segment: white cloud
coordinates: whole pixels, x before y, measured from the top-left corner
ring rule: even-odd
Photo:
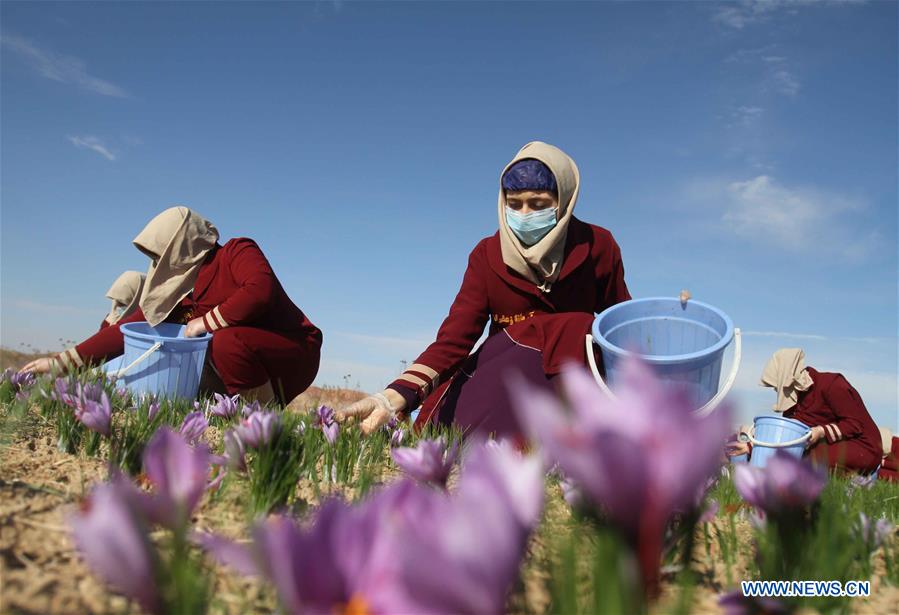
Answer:
[[[0,38],[0,44],[20,57],[28,65],[44,77],[62,83],[73,84],[81,88],[101,95],[122,98],[128,97],[128,93],[123,88],[108,81],[89,74],[83,61],[75,57],[56,53],[49,50],[40,48],[26,38],[5,33]]]
[[[867,0],[741,0],[737,2],[725,2],[714,5],[712,16],[713,21],[734,29],[741,30],[749,26],[765,22],[780,12],[786,12],[790,14],[796,14],[799,7],[814,5],[851,5],[863,3]]]
[[[686,199],[695,204],[704,203],[720,212],[720,223],[726,231],[751,241],[770,244],[781,250],[801,252],[813,249],[819,254],[833,253],[852,262],[861,262],[882,248],[883,239],[878,229],[864,228],[860,216],[867,208],[867,204],[858,199],[808,186],[787,186],[771,176],[764,174],[744,181],[696,180],[686,186]]]
[[[742,105],[732,111],[732,116],[738,125],[748,127],[754,124],[763,116],[764,108],[752,105]]]
[[[87,135],[82,136],[69,136],[68,138],[75,147],[81,149],[89,149],[101,155],[111,161],[115,161],[117,157],[98,137]]]
[[[779,92],[790,97],[795,97],[799,92],[801,85],[797,77],[791,72],[784,68],[776,68],[771,72],[769,76],[774,88]]]

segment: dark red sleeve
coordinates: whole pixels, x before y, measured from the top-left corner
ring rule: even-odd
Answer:
[[[418,401],[422,400],[442,382],[445,377],[453,373],[466,358],[483,332],[489,317],[486,280],[489,267],[483,241],[471,253],[461,287],[446,317],[438,331],[436,339],[393,384],[405,388],[413,388],[418,394]]]
[[[78,366],[79,361],[83,364],[97,364],[120,355],[124,352],[124,339],[119,327],[126,323],[146,320],[140,307],[131,314],[121,319],[116,323],[103,328],[93,335],[75,347],[76,357],[72,357],[71,352],[63,352],[60,356],[67,369]]]
[[[104,319],[101,323],[99,330],[102,330],[110,326],[109,322],[104,318]]]
[[[269,263],[256,243],[252,239],[240,238],[229,242],[227,254],[229,270],[238,288],[231,296],[203,316],[205,326],[208,331],[214,331],[225,327],[250,323],[258,319],[266,310],[271,303],[279,284]]]
[[[609,235],[607,239],[609,246],[609,258],[600,260],[601,271],[597,271],[597,279],[600,285],[598,291],[599,304],[595,308],[595,313],[600,313],[609,307],[627,300],[631,299],[624,277],[624,268],[620,248],[615,240]]]
[[[872,420],[859,394],[842,375],[836,375],[831,384],[824,391],[823,396],[825,401],[836,416],[836,420],[823,425],[828,444],[861,436],[864,430],[864,424]]]

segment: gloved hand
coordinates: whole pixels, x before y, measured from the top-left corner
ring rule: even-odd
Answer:
[[[391,389],[387,389],[381,393],[374,394],[356,402],[344,409],[336,412],[337,419],[342,422],[349,418],[354,418],[362,420],[361,428],[364,434],[372,433],[387,423],[399,413],[405,409],[406,402],[399,393]]]

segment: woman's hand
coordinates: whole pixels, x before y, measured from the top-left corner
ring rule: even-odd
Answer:
[[[813,426],[810,431],[811,435],[808,440],[806,446],[810,447],[817,443],[821,439],[826,437],[825,431],[823,426]]]
[[[192,319],[192,320],[187,323],[185,331],[185,337],[198,337],[204,335],[207,331],[204,323],[202,317]]]
[[[726,443],[726,456],[731,457],[747,454],[750,452],[750,446],[748,442],[738,441],[734,441]]]
[[[23,372],[38,374],[48,373],[53,369],[54,363],[54,359],[51,357],[43,357],[34,360],[25,365],[21,370]]]
[[[356,402],[344,409],[336,412],[337,419],[342,422],[349,418],[355,418],[362,421],[361,428],[364,434],[370,434],[383,426],[405,408],[405,401],[400,394],[391,389],[387,389],[381,393],[369,396]]]

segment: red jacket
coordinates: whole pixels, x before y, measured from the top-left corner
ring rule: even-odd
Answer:
[[[882,444],[879,430],[869,414],[859,394],[840,373],[819,372],[809,366],[808,371],[814,383],[810,389],[800,394],[796,405],[784,412],[786,418],[796,419],[809,426],[823,426],[827,443],[832,444],[842,441],[854,441],[880,459],[882,455]]]
[[[414,390],[419,403],[441,383],[450,379],[469,354],[489,321],[489,336],[514,325],[508,330],[517,343],[536,346],[544,352],[544,365],[551,374],[568,357],[584,357],[584,338],[594,315],[612,305],[631,298],[624,280],[624,270],[619,247],[608,230],[571,218],[561,271],[550,292],[544,293],[533,283],[507,267],[503,261],[498,233],[479,242],[471,253],[461,287],[433,343],[420,355],[413,365],[391,384],[391,388]],[[561,319],[533,318],[541,315],[571,313],[568,322],[577,323],[577,327],[564,327]]]
[[[212,332],[228,326],[249,326],[278,332],[289,338],[302,342],[310,341],[321,347],[322,334],[287,295],[257,244],[249,238],[235,238],[211,251],[201,266],[192,291],[168,317],[166,321],[185,323],[194,318],[202,317],[207,331]],[[120,324],[145,320],[142,310],[138,309],[114,325],[103,328],[73,349],[62,353],[60,357],[66,367],[88,363],[98,363],[124,353],[124,342]]]

